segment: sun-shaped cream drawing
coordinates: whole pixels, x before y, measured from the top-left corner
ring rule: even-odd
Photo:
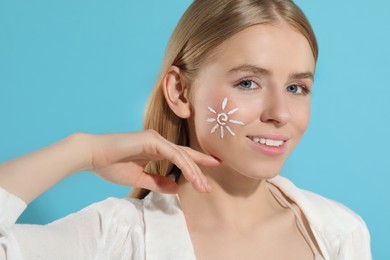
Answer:
[[[244,123],[240,121],[232,119],[229,119],[229,116],[233,114],[238,111],[238,108],[234,108],[229,111],[226,114],[224,111],[227,105],[228,99],[225,97],[222,103],[222,111],[221,113],[217,113],[215,109],[208,107],[209,111],[216,115],[216,117],[207,119],[208,120],[206,121],[211,123],[216,122],[216,123],[212,128],[210,134],[214,133],[219,127],[220,129],[220,136],[222,140],[224,137],[225,128],[232,136],[235,136],[235,134],[231,128],[226,124],[229,123],[240,125],[244,125]]]

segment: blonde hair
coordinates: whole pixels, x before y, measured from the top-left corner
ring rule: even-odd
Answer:
[[[190,84],[194,78],[211,51],[231,36],[248,27],[260,24],[273,24],[285,22],[306,37],[310,45],[315,61],[318,56],[318,46],[314,33],[308,20],[299,7],[292,0],[195,0],[183,15],[172,35],[168,44],[159,77],[151,94],[144,118],[144,128],[154,130],[171,142],[185,146],[189,146],[189,134],[186,120],[178,117],[169,107],[164,97],[161,87],[162,82],[171,65],[178,67]],[[180,173],[179,169],[167,160],[149,162],[145,170],[149,173],[155,173],[165,176],[173,174],[176,178]],[[134,188],[131,196],[137,198],[143,198],[151,191],[144,189]]]

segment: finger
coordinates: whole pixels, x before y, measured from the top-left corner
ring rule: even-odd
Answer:
[[[213,166],[217,166],[221,164],[221,161],[214,157],[195,150],[189,147],[185,146],[179,146],[186,151],[195,162],[203,165],[212,167]]]
[[[191,157],[184,149],[180,148],[184,153],[185,154],[185,158],[190,161],[191,165],[196,172],[202,183],[203,188],[207,191],[210,192],[211,192],[211,187],[209,184],[207,179],[205,175],[201,170],[199,167]]]
[[[159,160],[163,159],[167,159],[178,167],[181,171],[184,177],[192,184],[197,183],[199,184],[196,188],[199,191],[203,191],[198,177],[196,171],[194,171],[189,162],[183,156],[184,152],[175,147],[176,146],[162,137],[158,138],[157,142],[150,142],[151,146],[145,148],[145,152],[153,157],[157,156]]]
[[[176,147],[172,148],[176,150],[179,155],[186,163],[190,168],[192,173],[194,174],[195,178],[191,183],[196,190],[200,192],[206,192],[208,191],[207,186],[207,181],[197,165],[193,161],[185,151],[183,150],[178,149],[178,147]],[[183,175],[186,173],[182,171]]]
[[[176,145],[162,138],[163,141],[161,145],[158,146],[159,152],[163,156],[177,166],[181,171],[183,175],[194,187],[197,191],[202,192],[207,192],[206,185],[203,184],[205,181],[199,173],[198,167],[184,150],[181,149]]]
[[[196,177],[196,181],[191,182],[195,189],[201,192],[210,192],[211,188],[207,181],[206,177],[204,175],[201,171],[198,166],[192,159],[186,151],[179,146],[172,143],[164,139],[167,144],[180,154],[181,157],[185,160],[187,164],[191,167],[192,171]]]
[[[177,145],[167,140],[158,134],[154,133],[152,136],[156,138],[151,140],[156,140],[161,142],[154,143],[156,142],[148,143],[153,145],[149,147],[152,151],[155,150],[155,154],[162,155],[167,159],[176,165],[181,171],[183,175],[193,186],[196,190],[200,192],[204,192],[211,191],[211,187],[208,185],[206,177],[202,174],[198,166],[191,158],[186,151],[182,149]]]
[[[208,183],[207,179],[200,169],[199,167],[185,150],[181,147],[171,143],[170,144],[173,148],[174,149],[179,151],[179,152],[190,166],[195,174],[196,174],[197,178],[196,186],[193,187],[197,188],[195,187],[200,187],[201,189],[201,191],[209,192],[211,191],[211,187]]]
[[[217,166],[221,164],[221,161],[209,155],[202,153],[191,148],[186,146],[181,146],[181,149],[185,150],[186,152],[194,162],[201,164],[205,166],[212,167]],[[201,170],[197,164],[197,167],[200,174],[204,177],[206,184],[210,192],[212,189],[208,182],[208,181],[204,174]]]
[[[190,166],[191,167],[193,172],[195,173],[197,177],[196,186],[201,188],[201,191],[206,192],[210,192],[211,190],[211,188],[209,184],[208,183],[207,179],[200,169],[198,165],[196,164],[185,150],[180,148],[181,147],[177,146],[174,148],[179,150],[179,151]],[[195,184],[194,182],[193,185]]]
[[[178,189],[177,185],[171,178],[163,176],[156,174],[148,174],[143,171],[143,167],[139,166],[139,167],[131,163],[124,163],[120,164],[113,165],[105,169],[105,174],[100,176],[111,182],[122,185],[148,189],[151,190],[162,193],[177,193]]]

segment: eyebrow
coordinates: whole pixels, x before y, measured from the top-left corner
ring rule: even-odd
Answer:
[[[237,67],[230,69],[228,73],[235,73],[245,71],[243,72],[248,72],[248,71],[259,75],[268,76],[272,74],[269,70],[253,65],[247,64],[246,64],[245,65],[241,65]],[[308,71],[307,72],[291,73],[288,77],[294,80],[303,79],[309,79],[313,81],[314,81],[314,75],[312,72]]]
[[[314,81],[314,76],[312,72],[304,72],[300,73],[294,73],[290,74],[290,76],[289,77],[295,80],[298,79],[309,79],[313,81]]]
[[[271,74],[272,73],[268,70],[254,65],[244,64],[246,65],[241,65],[237,67],[235,67],[229,70],[228,74],[233,73],[242,72],[242,71],[246,72],[248,71],[256,74],[265,75],[267,76]]]

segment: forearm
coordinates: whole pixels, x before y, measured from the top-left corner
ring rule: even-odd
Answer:
[[[24,200],[28,204],[42,193],[64,178],[78,171],[86,170],[89,166],[90,160],[87,145],[85,145],[86,139],[83,134],[74,134],[56,143],[34,152],[7,162],[0,165],[0,186]]]

